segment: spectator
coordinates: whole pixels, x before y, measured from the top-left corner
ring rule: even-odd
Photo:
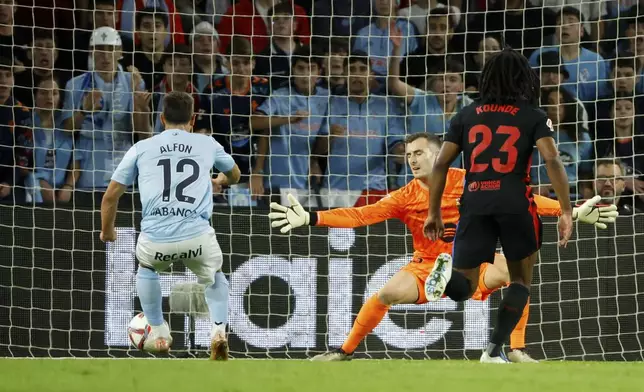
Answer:
[[[570,76],[569,81],[564,85],[576,96],[585,103],[591,103],[609,94],[607,65],[601,55],[581,47],[580,43],[584,32],[581,14],[575,7],[564,7],[557,16],[556,36],[559,46],[544,48],[534,51],[530,57],[530,62],[533,67],[538,66],[537,58],[544,52],[553,51],[558,52]]]
[[[28,109],[15,99],[11,93],[14,82],[13,67],[13,60],[9,58],[0,58],[0,200],[7,199],[13,194],[15,201],[24,202],[23,180],[31,171],[32,163],[32,131],[27,126],[30,113]]]
[[[596,103],[597,111],[597,125],[596,130],[598,134],[602,132],[602,128],[608,127],[608,133],[612,132],[614,99],[611,99],[617,95],[633,97],[635,106],[634,111],[639,114],[644,113],[644,100],[642,96],[636,94],[638,89],[637,85],[642,82],[636,75],[636,60],[633,54],[622,52],[620,56],[614,60],[610,76],[612,94],[609,98],[601,100]]]
[[[377,75],[386,76],[388,69],[388,57],[393,53],[393,46],[391,42],[390,36],[395,34],[402,37],[401,47],[403,56],[416,51],[418,47],[417,33],[414,26],[406,20],[397,18],[397,0],[374,0],[374,6],[376,15],[373,22],[369,25],[359,30],[352,47],[352,52],[357,51],[361,51],[367,53],[372,62],[372,71]]]
[[[634,206],[633,198],[624,195],[626,179],[628,176],[624,167],[620,162],[609,158],[596,161],[595,168],[594,194],[602,196],[602,204],[613,204],[617,205],[620,216],[625,216],[642,213],[639,209]],[[644,193],[644,183],[639,184],[640,193]]]
[[[607,6],[610,1],[584,0],[530,0],[531,3],[538,7],[537,9],[543,9],[545,6],[547,11],[556,12],[563,6],[577,8],[583,17],[584,22],[583,26],[589,42],[596,44],[603,38],[601,32],[604,31],[604,19],[608,14]]]
[[[598,126],[597,136],[595,142],[596,157],[613,157],[620,160],[626,169],[628,174],[637,173],[644,174],[644,155],[641,154],[644,150],[644,131],[637,126],[641,121],[635,116],[642,113],[637,111],[633,94],[618,94],[612,100],[610,121],[602,121]],[[626,188],[633,192],[632,186]]]
[[[199,108],[199,94],[192,82],[192,74],[193,68],[191,51],[186,45],[176,45],[173,51],[166,53],[163,57],[161,62],[164,75],[165,75],[161,82],[155,87],[152,99],[152,107],[155,111],[154,122],[154,134],[161,133],[164,129],[160,116],[163,111],[165,95],[172,91],[183,91],[193,95],[195,108]]]
[[[134,65],[142,75],[146,87],[151,89],[159,83],[163,77],[162,58],[166,51],[171,51],[174,46],[165,44],[169,31],[169,23],[167,14],[152,8],[147,8],[137,13],[137,35],[140,40],[134,54],[124,60],[124,66]]]
[[[89,30],[81,29],[74,30],[74,50],[73,69],[76,74],[92,70],[93,62],[89,55],[91,51],[89,43],[94,29],[102,27],[108,27],[116,29],[119,22],[119,13],[116,9],[115,0],[94,0],[94,9],[91,13],[93,22],[93,28]],[[133,44],[132,40],[121,35],[122,41],[122,51],[126,59],[133,55]]]
[[[347,95],[347,85],[346,64],[349,54],[349,44],[342,38],[333,38],[331,41],[330,50],[325,57],[325,64],[324,68],[325,74],[325,78],[322,78],[320,82],[323,87],[329,90],[331,95]]]
[[[121,40],[117,31],[108,27],[102,27],[95,30],[90,41],[94,63],[93,67],[94,71],[82,74],[72,79],[67,83],[63,111],[61,120],[65,129],[71,131],[78,131],[79,135],[78,149],[87,156],[82,162],[82,171],[78,184],[79,189],[107,188],[112,173],[128,149],[133,145],[134,137],[145,138],[153,132],[150,122],[150,95],[141,92],[145,90],[145,85],[141,77],[135,69],[130,68],[134,73],[124,71],[117,61],[121,55]]]
[[[290,56],[301,44],[293,34],[297,29],[297,23],[293,16],[293,5],[289,2],[283,2],[276,5],[269,10],[268,15],[270,21],[269,34],[271,35],[270,44],[257,57],[255,71],[255,75],[270,79],[271,90],[275,90],[289,83],[290,73]]]
[[[640,17],[628,21],[628,26],[625,32],[627,39],[626,50],[619,53],[617,57],[634,57],[636,61],[635,66],[636,73],[639,77],[635,87],[637,94],[644,94],[644,67],[644,17]]]
[[[500,38],[493,35],[482,36],[477,46],[477,50],[475,53],[471,53],[467,56],[465,80],[466,91],[477,92],[481,73],[486,61],[494,54],[500,52],[502,46]]]
[[[228,73],[228,67],[224,60],[219,54],[219,35],[210,22],[204,22],[198,24],[194,29],[190,38],[193,46],[194,80],[197,90],[201,93],[215,80]]]
[[[406,83],[419,88],[425,83],[426,77],[430,69],[438,64],[445,64],[452,50],[451,45],[454,35],[454,30],[456,26],[456,21],[453,15],[449,15],[449,9],[445,8],[437,8],[432,9],[427,19],[427,32],[424,38],[420,38],[418,48],[402,60],[401,68],[401,76],[406,77]],[[405,53],[403,49],[403,57]]]
[[[15,76],[14,96],[27,107],[32,108],[34,101],[34,93],[33,88],[39,84],[41,80],[49,80],[54,78],[60,83],[65,83],[69,78],[68,72],[55,68],[57,58],[59,53],[53,31],[37,30],[34,33],[31,48],[27,55],[30,65],[25,71]]]
[[[139,24],[138,19],[139,12],[152,9],[155,9],[164,14],[167,21],[166,25],[166,29],[169,34],[165,35],[164,40],[164,47],[171,43],[178,44],[185,44],[184,29],[180,14],[176,10],[175,4],[173,0],[117,0],[117,9],[120,13],[119,25],[117,29],[122,32],[127,39],[133,40],[135,36],[135,26],[138,31]]]
[[[561,160],[564,165],[569,180],[571,184],[571,197],[578,197],[579,193],[577,181],[583,177],[584,172],[590,172],[589,163],[592,150],[592,144],[589,134],[580,127],[577,119],[576,100],[565,88],[547,88],[542,90],[541,101],[542,105],[552,123],[553,130]],[[553,193],[545,166],[536,150],[532,162],[540,162],[539,166],[532,166],[531,177],[539,187],[539,194],[550,197]]]
[[[254,53],[261,53],[269,44],[268,24],[270,23],[268,16],[268,11],[279,1],[275,0],[241,0],[231,6],[226,13],[217,27],[221,41],[221,48],[225,53],[233,36],[243,36],[251,41]],[[304,9],[300,6],[294,4],[293,9],[296,19],[297,29],[294,35],[304,44],[308,44],[310,40],[310,28],[308,18]]]
[[[423,86],[426,90],[416,88],[402,81],[399,77],[399,64],[395,61],[391,61],[388,90],[394,95],[404,98],[408,109],[408,133],[425,132],[442,135],[448,130],[452,118],[459,110],[473,101],[464,94],[463,74],[463,67],[459,62],[449,61],[445,65],[438,63],[434,69],[430,71]],[[394,56],[400,56],[400,48],[395,40]]]
[[[541,47],[544,42],[544,37],[551,36],[554,32],[550,26],[554,25],[556,15],[553,11],[539,7],[532,7],[527,0],[503,0],[495,2],[493,6],[485,12],[477,13],[468,25],[468,31],[477,32],[481,34],[494,34],[502,36],[505,44],[522,52],[528,58],[534,50]],[[475,34],[468,34],[467,39],[467,47],[473,50],[481,38]]]
[[[412,4],[399,10],[398,16],[402,18],[408,18],[413,23],[420,35],[426,35],[427,31],[427,20],[431,10],[443,8],[448,8],[448,14],[452,19],[454,23],[454,28],[459,25],[461,18],[461,13],[459,8],[454,6],[448,7],[440,3],[436,0],[417,0]]]
[[[565,66],[561,62],[560,56],[555,52],[550,51],[542,53],[537,60],[539,67],[536,71],[540,76],[541,87],[558,87],[567,85],[566,81],[569,79],[569,73]],[[589,131],[589,126],[588,113],[582,101],[577,98],[575,98],[577,105],[577,120],[579,121],[579,125],[587,132]]]
[[[313,46],[320,48],[325,52],[331,50],[330,43],[331,37],[338,38],[350,39],[356,36],[358,31],[369,24],[372,13],[371,1],[348,0],[316,0],[313,7],[311,22],[312,40]]]
[[[370,61],[366,53],[354,52],[345,63],[348,69],[348,96],[331,98],[329,109],[328,127],[330,136],[327,171],[327,177],[322,193],[326,202],[325,207],[342,207],[361,206],[375,203],[387,194],[387,158],[389,154],[398,155],[400,164],[404,164],[402,157],[404,153],[404,117],[398,112],[399,106],[394,101],[378,95],[369,95],[370,78],[372,77]]]
[[[27,59],[23,48],[31,35],[31,30],[17,26],[15,24],[14,18],[16,10],[15,0],[0,0],[0,57],[7,59],[11,59],[16,68],[12,72],[20,72]]]
[[[272,92],[270,98],[265,101],[251,118],[251,128],[253,132],[271,129],[269,136],[259,138],[258,148],[251,178],[252,193],[256,195],[263,194],[265,188],[270,190],[272,194],[281,194],[283,204],[287,201],[286,194],[290,192],[308,206],[312,205],[308,198],[310,187],[315,189],[321,184],[321,171],[320,158],[326,150],[328,130],[323,126],[327,114],[329,97],[327,90],[317,86],[323,61],[312,52],[310,47],[306,46],[296,50],[292,57],[292,84]],[[270,145],[270,156],[265,160]],[[262,184],[261,174],[266,174]]]
[[[65,203],[70,201],[74,187],[80,175],[80,164],[81,154],[74,155],[73,147],[74,143],[72,134],[58,127],[56,121],[61,105],[60,88],[57,82],[51,78],[42,80],[35,86],[35,99],[36,107],[31,120],[33,129],[34,149],[35,182],[34,202],[39,203],[56,201]]]
[[[254,151],[254,144],[251,132],[250,117],[257,108],[261,106],[270,93],[269,83],[266,78],[252,77],[254,63],[250,41],[240,37],[235,37],[228,49],[229,61],[231,68],[231,74],[216,79],[214,83],[205,90],[204,97],[201,103],[200,115],[196,127],[201,132],[212,135],[224,148],[226,152],[232,155],[240,169],[242,176],[239,184],[244,184],[247,193],[252,164],[251,158]],[[257,177],[257,181],[262,181],[261,177]]]

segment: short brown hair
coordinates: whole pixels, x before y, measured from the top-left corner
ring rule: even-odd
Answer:
[[[229,56],[242,56],[249,57],[253,54],[252,50],[252,46],[251,42],[247,39],[240,37],[233,37],[227,49],[226,54]]]
[[[177,125],[187,124],[191,122],[194,110],[194,101],[192,96],[185,92],[173,91],[165,95],[164,102],[163,115],[166,123]]]
[[[604,166],[618,166],[620,170],[620,174],[623,175],[621,176],[626,175],[626,169],[622,162],[621,161],[610,156],[609,156],[598,159],[595,163],[595,176],[597,172],[599,167]]]
[[[425,139],[430,143],[434,144],[439,147],[442,145],[441,139],[437,136],[436,135],[425,132],[418,132],[420,133],[416,133],[408,135],[404,140],[405,144],[408,144],[413,142],[419,139]]]

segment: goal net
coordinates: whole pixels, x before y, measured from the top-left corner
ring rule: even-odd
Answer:
[[[644,25],[637,1],[463,0],[279,1],[263,0],[211,0],[204,2],[113,0],[56,3],[55,7],[10,0],[0,3],[0,357],[145,357],[130,345],[126,325],[141,309],[135,286],[135,247],[140,228],[141,204],[135,187],[120,200],[116,223],[118,239],[109,245],[100,242],[100,202],[112,172],[132,144],[161,131],[164,94],[183,89],[195,96],[196,131],[212,135],[235,159],[243,173],[241,184],[215,191],[212,222],[224,255],[223,271],[230,282],[229,323],[231,352],[235,358],[306,358],[342,345],[362,304],[412,258],[411,235],[401,222],[391,221],[355,229],[301,228],[286,236],[271,228],[267,215],[269,201],[285,202],[285,194],[294,193],[308,209],[321,209],[371,204],[411,179],[401,142],[408,133],[425,132],[443,136],[456,112],[476,98],[481,70],[487,60],[506,45],[522,51],[541,78],[541,106],[549,117],[575,202],[599,194],[606,203],[618,203],[621,215],[606,231],[578,223],[568,248],[557,247],[556,219],[544,218],[543,248],[534,274],[525,347],[534,358],[553,360],[643,360],[644,288],[643,147],[640,123]],[[425,305],[395,305],[356,351],[359,358],[477,358],[488,343],[502,289],[484,301],[453,302],[448,299]],[[209,345],[209,321],[171,310],[168,298],[174,286],[197,278],[179,263],[161,275],[165,313],[174,337],[173,356],[204,355]],[[531,175],[535,193],[553,197],[543,160],[535,153]]]

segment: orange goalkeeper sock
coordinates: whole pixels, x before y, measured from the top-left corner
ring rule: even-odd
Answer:
[[[528,298],[528,302],[525,306],[521,317],[519,321],[514,329],[511,334],[510,341],[512,350],[517,349],[525,349],[525,339],[526,327],[528,322],[529,316],[529,310],[530,304]]]
[[[378,294],[373,294],[362,307],[359,312],[348,337],[341,348],[346,354],[352,354],[360,343],[380,322],[388,311],[389,307],[381,302],[378,297]]]

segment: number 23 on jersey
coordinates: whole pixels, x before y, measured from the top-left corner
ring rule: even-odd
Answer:
[[[505,174],[513,171],[517,162],[518,151],[515,145],[521,136],[519,128],[512,126],[508,126],[502,125],[496,128],[495,134],[507,135],[507,138],[498,151],[503,153],[504,157],[494,157],[488,162],[481,162],[481,159],[477,160],[481,154],[489,148],[493,140],[493,133],[489,126],[480,124],[472,127],[468,133],[468,141],[470,145],[475,144],[470,157],[470,173],[478,173],[486,171],[491,165],[494,172]]]

